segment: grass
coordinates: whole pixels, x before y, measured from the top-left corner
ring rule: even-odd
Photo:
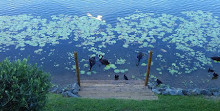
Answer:
[[[48,94],[48,101],[44,110],[49,111],[149,111],[200,111],[219,111],[220,109],[220,100],[206,99],[205,99],[201,96],[170,96],[158,95],[159,99],[158,100],[150,101],[146,100],[142,101],[129,100],[109,99],[92,99],[76,98],[72,98],[62,97],[62,95],[54,94]]]

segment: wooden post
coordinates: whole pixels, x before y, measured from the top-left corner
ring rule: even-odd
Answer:
[[[75,64],[77,77],[77,81],[79,86],[80,86],[80,81],[79,70],[78,61],[77,52],[74,52]]]
[[[146,87],[148,84],[148,82],[150,70],[151,63],[152,55],[152,53],[154,52],[150,51],[148,59],[147,72],[146,72],[145,85]]]

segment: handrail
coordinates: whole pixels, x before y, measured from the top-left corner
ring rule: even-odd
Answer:
[[[78,61],[77,52],[74,52],[75,64],[77,77],[77,81],[79,86],[80,86],[80,81],[79,70]]]
[[[153,52],[151,50],[149,53],[148,62],[146,75],[145,82],[145,86],[149,85],[148,84],[148,82],[150,70],[151,63],[152,55]]]

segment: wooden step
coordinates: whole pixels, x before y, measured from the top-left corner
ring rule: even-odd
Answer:
[[[158,98],[159,97],[155,96],[153,92],[145,86],[144,85],[144,81],[138,80],[127,80],[129,81],[123,80],[116,80],[118,81],[112,80],[82,80],[81,83],[81,88],[79,92],[79,95],[83,98],[92,98],[101,99],[110,98],[121,99],[125,99],[144,100],[157,100]]]

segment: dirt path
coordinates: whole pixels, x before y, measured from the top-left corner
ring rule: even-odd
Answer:
[[[99,99],[110,98],[121,99],[125,99],[144,100],[157,100],[158,98],[158,97],[154,95],[154,94],[151,90],[144,86],[144,81],[136,80],[127,80],[129,81],[121,80],[116,80],[118,81],[112,80],[82,80],[81,83],[81,88],[79,92],[79,95],[83,98],[94,98]]]

